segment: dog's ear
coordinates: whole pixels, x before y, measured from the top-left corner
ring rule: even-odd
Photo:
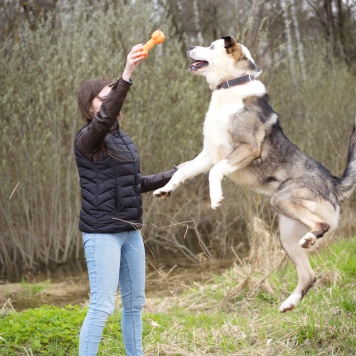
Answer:
[[[233,37],[229,36],[222,36],[222,39],[224,39],[224,47],[227,49],[234,47],[237,43],[237,42]]]
[[[233,37],[229,36],[223,36],[222,39],[224,39],[224,46],[225,48],[227,53],[230,54],[234,53],[237,49],[238,47],[238,43]]]

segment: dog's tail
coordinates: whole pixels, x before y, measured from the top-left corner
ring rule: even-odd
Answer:
[[[350,139],[349,147],[348,149],[347,164],[343,174],[338,181],[338,195],[341,202],[348,198],[349,198],[356,186],[356,116],[355,119],[355,125],[352,133]]]

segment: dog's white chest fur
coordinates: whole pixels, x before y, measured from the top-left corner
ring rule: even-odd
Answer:
[[[243,109],[244,105],[242,99],[236,101],[236,97],[232,102],[222,95],[224,93],[213,93],[211,102],[205,118],[204,127],[204,147],[209,153],[214,163],[215,163],[226,157],[233,149],[233,144],[231,136],[229,132],[229,125],[232,115],[235,115]]]

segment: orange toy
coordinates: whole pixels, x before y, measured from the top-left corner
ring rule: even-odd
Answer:
[[[151,38],[149,41],[148,40],[144,46],[143,53],[145,54],[143,58],[147,57],[148,53],[148,51],[152,48],[157,44],[160,44],[164,42],[165,38],[165,36],[162,31],[158,30],[157,30],[152,33]]]

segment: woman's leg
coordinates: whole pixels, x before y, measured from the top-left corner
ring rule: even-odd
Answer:
[[[109,316],[114,310],[120,270],[121,251],[122,245],[127,237],[127,233],[122,234],[93,234],[83,233],[83,240],[88,270],[90,287],[90,300],[89,309],[81,330],[79,344],[79,356],[89,356],[96,355],[97,353],[104,327]]]
[[[138,356],[142,355],[142,311],[145,299],[145,253],[143,241],[139,231],[131,231],[128,236],[122,248],[119,283],[123,308],[122,313],[122,331],[124,342],[126,352],[128,356]]]

